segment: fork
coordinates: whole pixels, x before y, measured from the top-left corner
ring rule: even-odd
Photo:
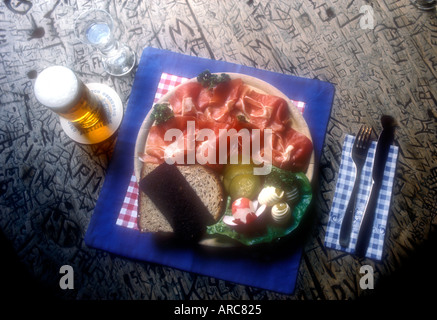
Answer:
[[[352,225],[356,202],[357,195],[359,187],[361,174],[367,155],[369,147],[371,142],[370,137],[371,139],[372,128],[362,125],[355,139],[351,155],[356,168],[356,175],[354,185],[348,205],[346,209],[340,231],[340,238],[339,242],[342,247],[348,247],[350,240]]]

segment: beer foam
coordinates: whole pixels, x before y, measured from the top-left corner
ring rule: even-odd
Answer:
[[[80,90],[80,83],[73,71],[63,66],[51,66],[41,72],[35,81],[34,90],[35,95],[39,102],[48,107],[54,109],[64,109],[77,101]]]

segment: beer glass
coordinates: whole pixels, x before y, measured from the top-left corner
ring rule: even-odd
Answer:
[[[113,89],[106,85],[99,83],[90,83],[84,84],[76,75],[73,71],[68,68],[61,66],[52,66],[43,70],[38,76],[34,85],[34,92],[38,101],[58,115],[62,129],[71,139],[82,144],[93,144],[102,142],[112,136],[119,129],[123,115],[123,105],[119,96]]]
[[[412,3],[417,7],[422,10],[431,10],[435,9],[437,4],[437,0],[411,0]]]
[[[77,126],[83,129],[89,128],[95,125],[98,121],[102,120],[103,110],[101,103],[90,91],[84,83],[80,80],[72,70],[62,66],[51,66],[42,71],[37,78],[34,85],[34,92],[36,97],[39,102],[60,116],[75,124]]]
[[[114,22],[111,16],[107,11],[99,9],[91,9],[80,14],[76,19],[74,29],[76,37],[83,43],[90,45],[99,50],[102,56],[102,60],[105,70],[110,74],[116,76],[121,76],[130,72],[135,65],[136,59],[134,51],[129,47],[124,44],[117,41],[114,37]]]

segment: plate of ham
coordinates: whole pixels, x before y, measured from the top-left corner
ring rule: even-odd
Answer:
[[[267,164],[274,168],[274,172],[279,179],[275,189],[278,194],[285,191],[280,189],[281,183],[280,179],[289,173],[302,175],[296,181],[304,179],[311,183],[314,171],[314,153],[311,135],[307,124],[301,113],[287,96],[270,84],[260,79],[243,74],[233,73],[211,73],[207,71],[171,90],[157,101],[143,122],[136,140],[134,165],[137,181],[141,180],[141,169],[145,163],[158,165],[164,162],[179,165],[199,164],[208,167],[222,178],[229,196],[227,212],[219,222],[220,226],[209,230],[212,235],[222,234],[248,245],[273,241],[272,237],[260,240],[259,235],[252,239],[241,226],[265,214],[258,209],[256,216],[252,211],[253,219],[235,218],[245,212],[235,207],[237,199],[240,206],[248,201],[246,195],[233,199],[233,193],[248,191],[241,173],[237,186],[233,188],[226,184],[226,172],[243,172],[227,166],[247,160],[261,170]],[[288,224],[284,226],[273,226],[274,231],[269,231],[276,239],[286,235],[296,228],[309,203],[305,201],[305,207],[300,209],[299,216],[289,220]],[[260,206],[258,197],[251,195],[256,208],[261,207],[270,211],[269,205]],[[255,185],[261,190],[265,179],[261,178]],[[233,133],[238,136],[233,145],[231,142]],[[311,199],[311,195],[307,194],[306,200]],[[246,208],[253,207],[251,202]],[[207,239],[206,244],[213,243]],[[245,143],[250,145],[246,150]],[[253,185],[254,179],[249,179]],[[269,178],[270,183],[275,179]]]

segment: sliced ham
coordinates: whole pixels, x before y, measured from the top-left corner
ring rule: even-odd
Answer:
[[[270,95],[258,93],[254,90],[246,90],[240,98],[240,103],[236,105],[239,109],[252,124],[261,129],[270,128],[275,131],[280,132],[284,130],[287,124],[290,115],[287,102],[282,98]]]
[[[206,108],[211,107],[221,108],[225,107],[230,110],[239,98],[242,87],[244,85],[241,79],[234,79],[227,82],[219,83],[216,87],[212,88],[204,88],[200,91],[198,99],[199,103],[199,110],[204,111]]]
[[[177,115],[183,115],[181,116],[189,115],[196,116],[197,111],[198,107],[198,100],[199,94],[203,87],[200,83],[196,82],[188,82],[181,85],[175,90],[174,94],[170,97],[169,102],[176,116]]]
[[[273,161],[273,165],[286,170],[299,171],[305,172],[308,167],[312,152],[313,146],[311,141],[304,135],[290,127],[281,134],[273,134],[273,150],[272,155]]]
[[[186,161],[188,156],[198,153],[212,161],[203,164],[210,166],[214,169],[219,170],[223,167],[219,162],[219,137],[220,129],[235,129],[238,133],[242,129],[252,130],[258,128],[261,132],[261,153],[264,153],[262,143],[264,130],[269,129],[273,130],[272,149],[272,161],[274,165],[283,169],[298,171],[305,171],[308,166],[313,147],[310,139],[290,127],[290,113],[287,102],[282,98],[257,92],[243,83],[241,79],[234,79],[228,82],[222,83],[211,89],[202,87],[199,82],[188,82],[178,87],[174,95],[168,100],[176,116],[161,125],[153,125],[150,129],[147,141],[145,154],[141,159],[146,162],[159,163],[165,161],[166,151]],[[180,130],[182,136],[179,144],[164,140],[165,133],[172,128]],[[195,123],[195,143],[187,141],[188,130],[186,125],[190,121]],[[207,137],[197,137],[198,132],[202,129],[210,129],[211,136],[215,136],[215,141],[207,141]],[[208,152],[215,152],[215,162],[212,156],[208,157]],[[228,138],[228,156],[230,151]]]
[[[165,152],[171,149],[174,153],[178,152],[182,153],[184,158],[182,161],[186,161],[185,157],[194,146],[191,147],[192,143],[187,142],[187,126],[189,122],[196,124],[197,117],[187,116],[175,116],[164,123],[151,126],[148,136],[146,146],[145,153],[148,157],[144,156],[142,158],[143,161],[155,163],[162,163],[166,156]],[[183,134],[183,141],[176,141],[178,130]],[[167,132],[170,139],[173,133],[175,133],[173,140],[166,141],[165,136]],[[194,130],[199,130],[196,126]],[[170,144],[174,147],[169,148]],[[155,158],[154,161],[149,157]]]

